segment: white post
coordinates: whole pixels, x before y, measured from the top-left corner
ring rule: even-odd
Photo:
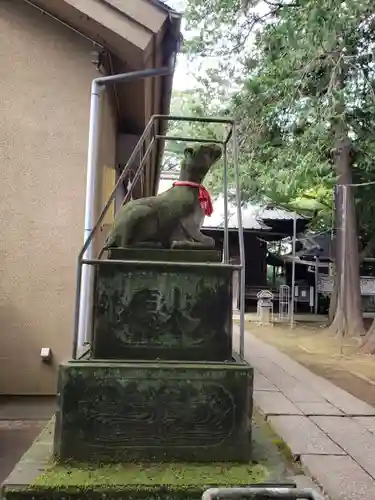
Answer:
[[[92,84],[91,95],[89,135],[88,146],[86,191],[84,233],[84,244],[90,235],[95,223],[95,197],[98,179],[98,170],[100,122],[100,97],[102,88],[94,80]],[[84,344],[90,340],[91,330],[93,291],[94,269],[91,265],[84,264],[82,268],[82,273],[78,337],[78,348],[82,347]],[[84,258],[88,260],[92,259],[94,254],[93,248],[94,242],[92,241],[87,249],[85,253]]]
[[[319,272],[319,258],[317,257],[315,257],[315,287],[314,306],[314,311],[316,316],[318,313],[318,305],[319,297],[318,292]]]
[[[295,270],[296,248],[296,223],[297,221],[296,214],[294,211],[293,218],[293,228],[292,251],[292,275],[291,298],[291,305],[290,322],[290,326],[293,327],[294,325],[295,302]]]

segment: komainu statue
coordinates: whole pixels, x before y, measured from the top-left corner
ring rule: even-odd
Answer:
[[[166,248],[192,248],[208,249],[214,247],[214,240],[201,233],[200,229],[205,216],[210,216],[213,210],[211,199],[209,194],[202,184],[203,180],[213,164],[221,158],[222,152],[220,147],[215,144],[208,144],[194,148],[186,148],[181,166],[180,177],[169,190],[157,196],[137,199],[125,204],[117,214],[105,244],[105,249],[116,248],[151,246]]]

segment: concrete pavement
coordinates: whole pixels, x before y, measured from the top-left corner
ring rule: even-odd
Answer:
[[[322,488],[325,494],[332,500],[375,500],[375,408],[353,396],[325,379],[314,374],[272,346],[264,343],[246,331],[245,338],[245,358],[255,368],[254,399],[255,403],[276,432],[289,447],[295,459],[300,462],[302,467]],[[235,325],[235,342],[238,342],[238,327]]]
[[[16,464],[32,443],[39,434],[53,414],[55,409],[55,398],[41,397],[12,397],[0,396],[0,485],[10,473]]]

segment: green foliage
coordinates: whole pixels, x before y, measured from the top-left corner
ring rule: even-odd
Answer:
[[[229,128],[224,124],[193,122],[183,121],[174,121],[169,124],[168,136],[190,139],[187,141],[167,141],[165,151],[163,167],[164,172],[169,171],[179,172],[181,161],[185,147],[196,144],[193,139],[224,140],[229,132]],[[175,92],[172,104],[171,114],[176,116],[195,117],[200,117],[215,116],[219,104],[210,102],[202,96],[194,91],[187,91],[185,92]],[[223,162],[219,161],[211,170],[206,178],[205,183],[213,192],[222,192],[222,176]]]
[[[241,87],[227,104],[226,112],[236,117],[239,123],[240,169],[244,199],[271,200],[283,206],[315,212],[318,225],[329,225],[331,221],[332,188],[336,182],[346,181],[336,167],[333,153],[337,145],[346,142],[350,155],[349,169],[354,182],[375,181],[374,155],[375,95],[374,52],[375,44],[375,4],[369,0],[295,0],[278,2],[271,0],[264,2],[240,0],[188,0],[186,15],[190,32],[187,48],[191,56],[213,54],[220,55],[222,65],[218,72],[226,67],[226,75],[236,72],[232,68],[241,66],[242,82]],[[355,189],[357,213],[364,238],[374,231],[375,199],[375,185]],[[201,93],[206,100],[212,89]]]

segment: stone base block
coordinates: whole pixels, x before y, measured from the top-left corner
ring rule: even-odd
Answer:
[[[92,355],[96,359],[123,359],[217,361],[223,361],[231,358],[232,348],[232,278],[233,268],[217,262],[218,253],[214,251],[184,251],[172,250],[118,249],[111,252],[111,257],[116,261],[106,260],[96,266],[96,292],[94,301]],[[201,262],[205,264],[194,268],[188,261]]]
[[[269,442],[266,433],[254,422],[254,437],[256,445],[254,449],[254,462],[245,464],[231,463],[207,463],[203,464],[178,462],[170,463],[137,463],[98,465],[90,463],[58,464],[52,460],[52,449],[54,422],[52,420],[17,464],[0,489],[1,499],[12,500],[89,500],[121,500],[125,499],[142,500],[200,500],[204,491],[210,487],[243,487],[251,485],[255,487],[283,487],[295,488],[295,482],[290,480],[286,466],[276,447]],[[264,426],[264,421],[260,418],[259,423]]]
[[[229,461],[246,462],[250,459],[253,370],[246,362],[234,361],[223,363],[125,362],[73,361],[61,364],[59,375],[59,393],[55,435],[54,452],[58,459],[99,462],[130,462],[134,460],[221,462]]]
[[[221,263],[221,251],[213,250],[200,250],[196,249],[192,250],[174,249],[170,249],[170,250],[158,248],[154,249],[150,248],[113,248],[108,250],[108,258],[113,260],[150,261],[181,262],[205,262],[210,263],[214,262]]]

